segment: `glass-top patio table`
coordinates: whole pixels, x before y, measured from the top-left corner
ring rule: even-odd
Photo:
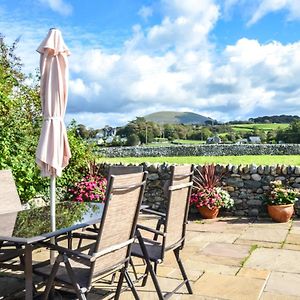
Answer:
[[[25,299],[28,300],[33,298],[32,282],[32,251],[35,244],[48,239],[51,237],[56,237],[62,234],[94,224],[99,223],[101,219],[103,208],[103,204],[99,203],[92,203],[62,202],[57,204],[56,209],[56,231],[51,232],[50,213],[50,206],[48,206],[20,211],[11,213],[0,214],[0,241],[9,241],[18,243],[25,246],[25,286],[26,294]]]

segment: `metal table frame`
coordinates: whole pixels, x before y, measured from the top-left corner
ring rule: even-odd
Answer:
[[[28,238],[23,238],[11,236],[0,236],[0,241],[9,241],[17,243],[25,247],[25,260],[24,258],[25,264],[25,268],[24,272],[25,278],[25,300],[33,300],[33,273],[32,258],[32,254],[34,247],[34,245],[40,242],[47,240],[52,237],[56,237],[63,234],[92,225],[99,223],[101,220],[101,218],[95,218],[81,223],[57,230],[53,232],[46,232],[41,235]],[[0,214],[0,222],[3,215]]]

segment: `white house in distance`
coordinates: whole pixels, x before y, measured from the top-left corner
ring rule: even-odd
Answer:
[[[100,129],[98,133],[96,135],[97,144],[100,145],[101,145],[105,143],[111,144],[114,139],[116,135],[117,129],[108,125],[107,124],[104,128]]]
[[[222,143],[222,141],[220,137],[218,136],[214,136],[212,137],[208,137],[206,141],[206,144],[218,144]]]

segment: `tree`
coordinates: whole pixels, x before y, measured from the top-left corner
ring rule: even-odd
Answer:
[[[287,143],[300,143],[300,121],[293,121],[288,128],[284,130],[280,130],[277,132],[276,139],[279,143],[279,141],[283,141]]]
[[[48,186],[49,188],[49,179],[42,178],[35,162],[35,153],[39,139],[42,121],[39,80],[38,76],[34,77],[23,74],[21,69],[22,65],[20,60],[15,54],[15,49],[18,41],[14,42],[10,47],[5,44],[3,36],[0,34],[0,154],[0,169],[11,169],[13,173],[21,200],[26,202],[37,195],[42,195],[46,198],[49,198]],[[62,192],[59,196],[63,197],[66,191],[67,184],[73,182],[83,175],[87,167],[87,160],[91,159],[91,152],[86,144],[76,137],[76,125],[69,130],[68,134],[72,155],[70,163],[57,182],[57,190]]]
[[[127,141],[127,145],[130,146],[135,146],[139,144],[140,142],[140,141],[139,137],[135,134],[132,134],[128,136]]]

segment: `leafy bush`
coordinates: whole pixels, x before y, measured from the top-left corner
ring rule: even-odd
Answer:
[[[0,35],[0,154],[0,169],[11,169],[13,173],[21,200],[25,202],[38,195],[44,198],[49,198],[49,178],[42,178],[35,162],[35,153],[38,143],[42,122],[39,80],[38,75],[34,78],[23,74],[21,69],[22,65],[19,58],[14,54],[17,43],[17,41],[10,47],[5,44],[3,36]],[[72,154],[69,166],[64,171],[62,177],[57,179],[57,198],[60,199],[65,196],[66,188],[70,183],[80,180],[87,172],[88,162],[93,159],[92,151],[91,147],[81,139],[75,136],[75,126],[73,121],[68,131],[68,136]]]

